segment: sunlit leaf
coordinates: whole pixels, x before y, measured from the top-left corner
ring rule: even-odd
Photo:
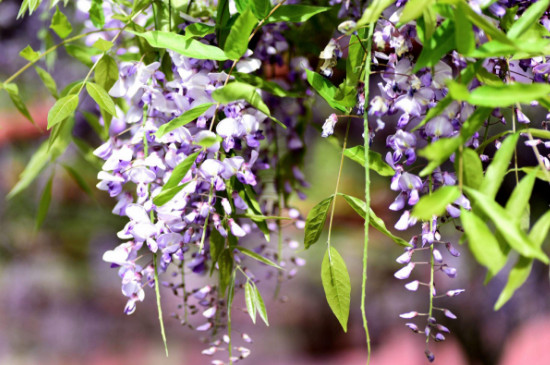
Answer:
[[[312,208],[308,215],[306,219],[304,243],[306,250],[312,245],[317,242],[323,230],[328,213],[328,211],[335,196],[330,196],[322,201]]]
[[[457,186],[444,186],[429,194],[422,196],[418,202],[413,206],[412,215],[417,218],[423,220],[429,220],[436,216],[440,216],[444,214],[447,206],[460,197],[460,192]]]
[[[336,249],[331,246],[326,252],[322,263],[321,274],[322,282],[328,304],[340,323],[344,331],[347,332],[347,325],[349,314],[350,304],[351,286],[349,274],[345,262]]]

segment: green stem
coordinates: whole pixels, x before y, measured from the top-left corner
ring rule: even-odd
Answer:
[[[371,202],[370,195],[370,170],[369,151],[370,145],[369,128],[367,108],[369,99],[369,89],[371,66],[372,40],[375,24],[371,24],[368,30],[366,51],[367,53],[365,66],[364,87],[365,100],[364,117],[364,137],[365,179],[365,194],[366,210],[370,209]],[[370,364],[371,352],[371,343],[366,314],[366,290],[367,274],[368,254],[369,236],[370,214],[366,214],[364,226],[364,241],[362,267],[363,265],[362,276],[361,303],[361,311],[363,326],[365,332],[367,348],[367,357],[366,364]]]
[[[328,231],[327,244],[329,260],[331,260],[330,252],[331,242],[331,238],[332,226],[335,213],[336,200],[339,188],[343,168],[344,160],[344,156],[345,158],[344,152],[346,148],[350,125],[350,121],[348,120],[343,144],[340,162],[335,189],[331,206],[331,210],[330,214]]]
[[[74,36],[75,37],[68,38],[57,44],[51,47],[39,55],[39,57],[35,60],[31,61],[22,67],[3,82],[7,84],[11,82],[19,76],[25,71],[36,63],[45,56],[62,46],[80,39],[92,34],[105,31],[114,30],[118,30],[121,28],[111,28],[109,29],[105,29],[97,30],[78,35]]]
[[[155,289],[156,298],[158,311],[159,322],[160,324],[161,334],[163,341],[165,349],[166,356],[169,356],[166,336],[163,322],[163,318],[160,298],[159,279],[157,264],[157,256],[156,252],[153,256],[154,271]]]

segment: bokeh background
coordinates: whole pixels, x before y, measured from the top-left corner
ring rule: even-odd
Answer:
[[[170,314],[176,311],[178,302],[167,289],[162,293],[170,356],[166,359],[161,341],[153,290],[146,291],[146,299],[130,317],[123,314],[124,300],[116,272],[101,260],[104,251],[119,244],[116,233],[124,224],[124,220],[110,213],[113,201],[95,188],[97,170],[71,146],[62,160],[76,169],[92,189],[92,195],[85,194],[61,166],[48,168],[27,191],[10,200],[4,199],[37,147],[47,136],[17,113],[6,94],[1,93],[0,105],[0,365],[42,364],[92,365],[209,364],[211,359],[199,353],[206,346],[201,343],[199,334],[181,326]],[[359,309],[363,221],[340,199],[336,208],[333,243],[346,259],[352,280],[352,308],[348,333],[344,334],[326,303],[320,279],[320,264],[324,253],[323,236],[316,246],[298,254],[308,262],[295,277],[285,282],[278,300],[267,299],[270,327],[250,324],[241,293],[236,297],[234,328],[250,335],[252,354],[243,364],[281,365],[288,364],[363,364],[366,356]],[[548,268],[536,262],[528,281],[498,313],[492,307],[507,278],[505,270],[487,285],[483,285],[485,270],[473,261],[466,246],[458,244],[459,236],[453,228],[442,232],[444,238],[453,242],[463,255],[448,262],[458,268],[458,277],[452,280],[437,276],[438,285],[443,288],[465,288],[468,292],[443,304],[459,317],[444,324],[452,330],[446,341],[432,346],[438,364],[453,365],[472,364],[501,365],[524,364],[550,364],[550,295]],[[393,274],[400,267],[394,260],[403,250],[373,230],[368,277],[367,310],[373,344],[372,365],[425,364],[423,337],[410,333],[397,314],[413,310],[423,311],[427,305],[427,294],[407,292]],[[15,20],[20,1],[3,0],[0,5],[0,82],[26,63],[17,54],[28,44],[39,50],[45,35],[44,23],[36,17]],[[320,200],[333,193],[341,153],[335,143],[319,138],[317,129],[311,128],[306,174],[311,186],[304,201],[296,199],[292,203],[305,214]],[[55,102],[46,92],[33,71],[29,70],[18,79],[22,95],[38,125],[44,130],[48,108]],[[386,208],[394,198],[387,179],[375,177],[372,186],[373,208],[391,227],[397,219]],[[85,74],[86,69],[60,52],[52,73],[61,88]],[[363,174],[360,166],[346,160],[340,191],[361,197],[363,186]],[[35,231],[35,219],[42,189],[53,172],[56,176],[50,210],[42,228]],[[531,210],[535,216],[549,207],[548,185],[537,182]],[[74,134],[98,144],[80,116]],[[320,100],[316,105],[314,125],[320,126],[330,111]],[[361,126],[352,124],[349,145],[360,144]],[[302,241],[304,233],[290,226],[284,232],[286,238]],[[513,186],[513,180],[502,189],[499,197],[505,200]],[[262,282],[262,293],[273,293],[273,283]],[[336,136],[343,137],[344,125],[337,127]],[[384,149],[384,137],[380,136],[378,149]],[[316,35],[326,41],[331,33]]]

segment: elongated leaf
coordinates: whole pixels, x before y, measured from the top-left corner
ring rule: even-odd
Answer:
[[[230,32],[226,40],[224,48],[225,53],[229,59],[234,60],[240,59],[246,51],[248,47],[248,43],[250,35],[254,28],[257,22],[256,18],[249,8],[239,15],[237,19],[231,28]]]
[[[507,254],[499,243],[495,236],[480,218],[472,212],[462,209],[460,218],[464,229],[468,239],[470,249],[477,262],[488,268],[490,277],[493,277],[503,268],[507,260]]]
[[[324,12],[330,9],[330,7],[321,7],[305,5],[282,5],[267,19],[266,23],[283,22],[304,22],[313,16],[322,12]]]
[[[45,141],[38,149],[34,154],[29,162],[21,174],[17,183],[7,195],[7,199],[10,199],[21,192],[29,186],[45,167],[47,163],[49,158],[48,151],[48,141]]]
[[[416,19],[422,15],[425,9],[431,6],[436,0],[409,0],[406,4],[401,15],[399,19],[399,24],[405,24],[411,21]]]
[[[335,100],[335,97],[338,91],[338,88],[325,78],[319,74],[315,72],[306,69],[308,83],[319,93],[319,95],[325,99],[330,106],[341,111],[345,112],[346,108]]]
[[[215,103],[205,103],[193,108],[186,111],[184,113],[165,124],[160,127],[155,134],[157,138],[161,138],[167,133],[177,128],[185,125],[193,121],[206,112]]]
[[[460,197],[460,192],[457,186],[444,186],[428,195],[423,196],[415,205],[412,212],[412,215],[422,220],[429,220],[436,216],[440,216],[444,214],[447,206]]]
[[[271,2],[270,0],[251,0],[250,3],[251,9],[254,14],[258,20],[261,20],[265,18],[269,13],[272,7]]]
[[[74,94],[63,97],[56,101],[54,105],[50,110],[48,114],[48,129],[50,129],[64,120],[69,117],[73,115],[78,106],[79,100],[79,96]]]
[[[64,164],[62,164],[63,168],[66,170],[69,175],[76,183],[81,189],[91,197],[93,197],[93,193],[87,182],[84,179],[74,168],[68,165]]]
[[[91,82],[86,82],[86,89],[88,93],[94,100],[98,104],[100,108],[104,110],[113,116],[116,116],[116,112],[115,105],[112,99],[106,91],[99,85]]]
[[[488,166],[485,177],[478,190],[485,195],[491,198],[495,197],[501,185],[505,175],[506,174],[518,140],[519,136],[517,133],[509,136],[503,141],[500,148],[496,153],[490,165]]]
[[[256,301],[254,288],[252,286],[248,280],[245,284],[245,301],[248,313],[254,324],[256,323]]]
[[[115,60],[111,57],[107,55],[103,55],[103,56],[98,62],[95,70],[94,77],[96,83],[101,86],[104,90],[109,91],[118,79],[119,76],[118,67]]]
[[[345,262],[336,249],[331,246],[326,252],[322,263],[321,274],[322,282],[328,304],[340,323],[344,331],[347,332],[347,325],[349,314],[350,304],[351,286],[349,274]]]
[[[52,194],[52,187],[53,179],[54,175],[52,174],[45,186],[40,201],[37,214],[36,220],[36,224],[35,229],[38,230],[41,226],[46,217],[51,202]]]
[[[51,93],[54,98],[58,99],[58,95],[57,86],[55,81],[51,75],[45,70],[39,66],[35,66],[35,69],[37,73],[47,89]]]
[[[529,206],[529,199],[531,196],[539,168],[534,169],[519,182],[514,189],[511,195],[506,204],[505,208],[512,217],[516,217],[516,221],[520,221],[523,213]],[[526,225],[529,227],[529,224]]]
[[[257,310],[258,313],[266,325],[267,326],[269,326],[268,318],[267,313],[266,307],[263,299],[256,285],[254,285],[255,293],[255,303]]]
[[[524,34],[531,27],[539,22],[539,20],[544,13],[550,6],[550,0],[538,0],[531,5],[521,16],[521,17],[514,22],[508,31],[507,36],[512,39],[517,38]]]
[[[65,44],[65,48],[68,54],[76,59],[91,69],[94,63],[91,58],[103,52],[95,48],[91,47],[86,47],[81,45],[75,44]]]
[[[226,290],[231,281],[232,274],[233,270],[233,257],[230,249],[225,248],[221,254],[218,260],[219,274],[219,280],[220,292],[223,297]]]
[[[520,288],[527,279],[532,269],[533,259],[528,258],[520,256],[517,262],[510,272],[508,278],[506,285],[501,292],[497,301],[494,306],[494,311],[498,310],[512,297],[516,290]]]
[[[469,188],[463,187],[469,196],[475,201],[482,212],[491,219],[506,241],[512,248],[522,255],[531,258],[536,258],[544,263],[548,263],[549,259],[543,251],[533,243],[521,229],[518,222],[515,221],[504,208],[503,208],[490,197],[485,194]]]
[[[431,67],[436,65],[442,58],[446,54],[454,48],[455,48],[455,30],[454,23],[447,19],[440,24],[436,29],[433,35],[424,45],[413,70],[414,73],[425,67]]]
[[[300,94],[285,90],[278,84],[274,82],[266,80],[261,77],[251,74],[234,72],[233,74],[237,80],[251,85],[268,92],[276,96],[283,97],[296,97],[300,95]]]
[[[486,17],[485,15],[479,14],[473,9],[469,6],[462,6],[462,8],[466,14],[466,15],[476,26],[480,28],[484,31],[486,35],[493,39],[497,40],[503,43],[515,46],[515,42],[511,40]]]
[[[464,180],[464,185],[476,189],[478,189],[481,184],[483,180],[483,169],[481,160],[478,154],[473,150],[469,148],[464,148],[462,156],[462,165]]]
[[[517,262],[510,272],[508,280],[506,285],[502,291],[494,307],[495,310],[499,310],[513,295],[518,288],[520,288],[527,279],[532,269],[533,260],[525,257],[519,257]],[[548,234],[550,227],[550,211],[547,211],[534,225],[529,234],[530,240],[536,245],[540,247],[543,243]]]
[[[395,172],[382,158],[380,154],[374,151],[369,150],[369,168],[377,173],[381,176],[394,176]],[[344,150],[344,155],[364,167],[365,165],[364,150],[364,146],[357,146]]]
[[[365,25],[376,23],[384,10],[395,2],[392,0],[373,0],[367,8],[357,23],[357,27],[361,27]]]
[[[227,55],[220,48],[205,44],[197,40],[169,32],[161,31],[150,31],[142,33],[137,32],[126,29],[126,31],[141,37],[145,39],[152,47],[172,50],[185,56],[198,59],[208,59],[220,61],[224,61],[228,59]]]
[[[407,247],[411,246],[408,242],[401,238],[393,234],[387,229],[383,220],[377,216],[371,208],[369,208],[369,224],[374,228],[391,239],[396,243],[402,246]],[[343,196],[346,201],[362,218],[366,218],[366,205],[365,201],[355,197],[341,193],[337,194]]]
[[[464,93],[462,90],[464,86],[455,82],[449,82],[449,91],[456,100],[466,101],[473,105],[489,107],[493,108],[500,107],[506,107],[514,105],[518,103],[528,104],[540,98],[547,97],[550,93],[550,84],[536,83],[527,84],[518,82],[509,84],[497,85],[487,85],[481,86],[469,92]]]
[[[216,18],[215,27],[216,34],[216,38],[218,41],[218,45],[222,48],[224,47],[226,39],[229,33],[229,29],[228,24],[230,19],[229,4],[229,0],[220,0],[218,3]]]
[[[227,103],[238,100],[245,100],[254,107],[269,117],[286,130],[286,126],[272,116],[267,106],[264,102],[254,86],[240,82],[231,82],[221,88],[217,89],[212,93],[212,97],[220,103]]]
[[[458,52],[464,55],[467,55],[472,52],[475,48],[475,36],[473,30],[472,23],[468,19],[465,11],[462,7],[469,6],[465,3],[459,2],[455,11],[455,18],[454,16],[456,30],[455,35],[456,38],[455,41]]]
[[[188,156],[174,168],[170,177],[163,187],[167,189],[177,186],[186,175],[191,168],[195,162],[197,158],[200,153],[200,151],[192,154]]]
[[[16,84],[11,83],[9,84],[4,84],[3,87],[7,91],[12,102],[19,112],[29,120],[32,124],[36,125],[36,124],[33,118],[25,104],[19,95],[19,90]]]
[[[267,265],[271,266],[280,270],[285,270],[280,266],[278,265],[274,262],[260,255],[255,252],[240,246],[238,246],[237,249],[244,254],[250,257]]]
[[[50,26],[51,29],[55,31],[58,36],[63,39],[67,37],[72,31],[72,27],[66,16],[60,11],[58,7],[57,7],[52,19]]]
[[[306,219],[304,243],[306,250],[312,245],[317,242],[323,230],[328,213],[328,211],[335,196],[330,196],[319,203],[309,212]]]
[[[89,13],[90,19],[92,23],[95,27],[99,29],[103,28],[103,27],[105,23],[105,18],[102,4],[104,0],[92,0],[90,9]]]

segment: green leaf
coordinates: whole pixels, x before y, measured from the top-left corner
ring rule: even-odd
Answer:
[[[408,242],[401,238],[393,234],[387,229],[383,220],[377,216],[371,208],[369,208],[369,224],[381,233],[385,235],[391,239],[396,243],[402,246],[407,247],[411,246]],[[343,196],[346,201],[362,218],[366,219],[366,203],[362,200],[358,198],[341,193],[337,194]]]
[[[209,25],[204,23],[196,22],[198,23],[193,23],[189,25],[185,28],[185,37],[203,37],[209,34],[211,34],[215,32],[215,26]]]
[[[263,101],[260,94],[256,91],[256,87],[248,84],[236,81],[238,82],[231,82],[221,88],[215,89],[211,96],[217,101],[221,103],[227,103],[238,100],[244,100],[246,101],[255,108],[269,117],[286,130],[286,126],[272,116],[267,106]]]
[[[205,103],[198,106],[188,110],[179,116],[173,119],[159,128],[155,134],[157,138],[161,138],[166,134],[172,131],[193,121],[206,112],[215,103]]]
[[[467,55],[474,50],[476,45],[474,31],[473,33],[472,23],[468,19],[465,12],[464,7],[469,5],[463,2],[459,2],[455,10],[455,18],[454,16],[456,30],[455,35],[455,42],[457,50],[460,54]]]
[[[513,22],[510,28],[507,33],[507,36],[512,39],[517,38],[524,34],[527,30],[533,26],[538,23],[542,15],[547,11],[550,6],[550,0],[538,0],[531,5],[522,15],[520,18]]]
[[[501,292],[497,301],[494,306],[495,311],[499,310],[513,295],[517,289],[519,289],[528,278],[532,268],[533,260],[522,256],[520,256],[514,267],[510,271],[506,285]]]
[[[22,115],[26,117],[32,124],[36,125],[36,124],[33,118],[25,104],[19,95],[19,90],[16,84],[11,83],[3,85],[4,89],[8,92],[9,96],[12,101],[14,105]]]
[[[19,177],[19,180],[15,186],[11,190],[7,195],[7,199],[10,199],[24,190],[29,186],[40,173],[44,168],[48,162],[49,158],[48,149],[48,141],[45,141],[38,149],[34,154]]]
[[[209,241],[210,243],[209,247],[212,264],[210,275],[211,275],[220,256],[225,246],[225,239],[216,229],[212,229],[210,233]]]
[[[492,162],[488,167],[484,179],[479,187],[479,191],[486,196],[494,199],[499,189],[506,174],[516,146],[519,136],[517,133],[509,136],[502,142],[500,149],[496,152]]]
[[[486,15],[479,14],[475,11],[469,6],[462,6],[462,8],[471,22],[484,31],[486,35],[492,39],[497,40],[503,43],[515,46],[515,42],[511,40],[499,29],[488,19],[491,19],[485,16]]]
[[[306,69],[307,79],[310,85],[318,92],[321,97],[323,97],[332,108],[337,109],[343,112],[346,112],[346,108],[336,101],[335,97],[339,89],[335,86],[328,80],[319,74],[315,72]]]
[[[308,215],[306,219],[304,243],[306,250],[312,245],[317,242],[322,232],[328,213],[328,211],[335,196],[330,196],[322,201],[312,208]]]
[[[235,72],[233,74],[237,80],[251,85],[268,92],[276,96],[283,97],[296,97],[300,94],[289,91],[284,89],[278,84],[274,82],[266,80],[264,78],[251,74]]]
[[[256,323],[256,301],[254,288],[252,286],[248,280],[245,284],[245,301],[248,313],[254,324]]]
[[[283,268],[278,265],[274,262],[260,255],[255,252],[240,246],[236,248],[242,253],[250,257],[267,265],[271,266],[280,270],[284,270]]]
[[[228,24],[231,17],[229,10],[229,0],[220,0],[218,3],[215,25],[216,33],[216,38],[218,41],[218,45],[223,48],[225,44],[226,39],[229,33],[229,29]]]
[[[483,180],[483,169],[481,160],[475,150],[468,148],[464,148],[462,156],[462,165],[464,181],[464,185],[470,187],[474,189],[478,189],[481,184]]]
[[[431,6],[436,0],[409,0],[406,4],[401,15],[399,19],[399,24],[402,25],[416,19],[422,15],[425,9]]]
[[[103,52],[106,52],[113,47],[113,43],[102,38],[98,38],[98,39],[95,43],[94,41],[93,47]]]
[[[321,7],[305,5],[282,5],[267,19],[265,23],[284,22],[304,22],[313,16],[322,12],[324,12],[330,9],[330,7]]]
[[[53,16],[50,26],[51,29],[55,31],[58,36],[63,39],[67,37],[72,31],[72,27],[66,16],[59,10],[59,7],[56,7],[56,11]]]
[[[52,174],[45,186],[40,201],[37,214],[36,221],[35,229],[38,231],[46,217],[51,201],[52,195],[52,187],[53,179],[54,175]]]
[[[345,262],[336,249],[331,246],[326,252],[322,263],[321,274],[322,282],[328,304],[340,323],[344,331],[347,332],[347,324],[349,315],[350,303],[351,286],[349,274]]]
[[[119,75],[118,67],[115,60],[111,57],[107,55],[103,55],[103,57],[99,60],[95,69],[94,78],[96,83],[101,86],[104,90],[109,91],[118,79]]]
[[[56,101],[56,102],[50,110],[48,114],[48,129],[50,129],[67,118],[73,115],[78,106],[79,100],[79,96],[74,94],[63,97]]]
[[[113,116],[116,116],[116,110],[115,105],[112,99],[108,93],[99,85],[92,82],[86,82],[86,89],[88,93],[94,100],[98,104],[100,108],[104,110]]]
[[[490,197],[485,194],[470,188],[464,187],[464,189],[472,199],[476,202],[476,206],[487,216],[491,219],[506,241],[511,247],[523,256],[531,258],[536,258],[548,265],[549,260],[545,253],[539,247],[535,246],[521,229],[519,223],[503,208]]]
[[[529,233],[529,238],[536,246],[541,247],[548,235],[550,227],[550,211],[547,211],[543,216],[539,218]]]
[[[265,18],[269,13],[272,7],[271,5],[271,1],[269,0],[250,0],[250,4],[252,11],[258,20],[261,20]]]
[[[103,5],[103,0],[92,0],[91,5],[89,12],[90,19],[92,23],[96,28],[100,29],[104,27],[105,23],[105,18],[102,3]]]
[[[369,150],[369,168],[377,173],[381,176],[394,176],[395,172],[383,159],[381,155],[375,151]],[[344,155],[364,167],[365,165],[364,150],[364,146],[356,146],[351,148],[344,150]]]
[[[160,206],[164,204],[170,200],[180,191],[184,188],[186,184],[182,185],[179,185],[182,180],[186,175],[193,165],[195,163],[196,159],[200,153],[200,151],[192,154],[188,156],[174,168],[170,177],[163,187],[159,194],[153,199],[153,203],[158,206]]]
[[[470,92],[463,92],[464,85],[451,81],[449,83],[449,91],[456,100],[466,101],[473,105],[495,108],[500,107],[506,107],[514,105],[518,103],[528,104],[540,98],[544,98],[550,94],[550,84],[536,83],[527,84],[515,82],[510,84],[496,85],[485,85],[478,87]]]
[[[255,294],[255,305],[257,309],[258,313],[266,325],[267,326],[269,326],[268,318],[267,313],[266,307],[263,299],[257,287],[254,284]]]
[[[19,54],[21,57],[30,62],[34,62],[40,58],[41,53],[33,50],[30,45],[27,45]]]
[[[237,10],[238,13],[241,14],[248,8],[249,2],[248,0],[235,0],[235,6]]]
[[[68,165],[64,164],[62,164],[63,168],[66,170],[69,175],[76,183],[80,188],[82,190],[86,193],[91,197],[93,197],[93,193],[91,189],[87,183],[77,171],[72,167]]]
[[[233,257],[230,249],[225,248],[221,254],[218,260],[219,274],[219,281],[220,293],[223,298],[227,287],[230,283],[233,270]]]
[[[208,59],[220,61],[224,61],[228,59],[227,55],[220,48],[205,44],[197,40],[169,32],[161,31],[150,31],[142,33],[126,29],[126,31],[141,37],[145,39],[152,47],[172,50],[187,57],[199,59]]]
[[[228,58],[232,60],[237,60],[242,57],[248,48],[249,37],[257,22],[256,18],[249,8],[241,14],[240,14],[231,28],[230,32],[225,42],[224,51]]]
[[[435,216],[440,216],[444,214],[447,206],[459,198],[461,194],[457,186],[444,186],[428,195],[423,196],[414,206],[412,211],[412,215],[417,218],[426,221],[430,220]]]
[[[58,97],[57,87],[56,83],[52,76],[45,70],[39,66],[35,66],[35,69],[37,73],[47,89],[51,93],[54,98],[58,99],[59,95]]]
[[[537,176],[538,168],[534,169],[519,182],[514,189],[507,202],[505,208],[507,210],[511,217],[515,217],[516,221],[520,222],[523,214],[529,207],[529,200],[531,196],[535,182]],[[529,224],[526,225],[529,227]]]
[[[68,54],[76,59],[85,65],[90,68],[92,67],[94,63],[91,59],[92,57],[97,55],[102,52],[92,47],[86,47],[76,44],[65,44],[65,48]]]
[[[454,23],[447,19],[436,28],[436,29],[433,35],[424,45],[413,70],[414,73],[425,67],[434,67],[443,57],[445,55],[455,47],[455,32]]]
[[[357,27],[361,27],[365,25],[376,23],[384,10],[395,2],[392,0],[373,0],[369,6],[366,9],[362,16],[357,22]]]
[[[461,221],[469,242],[469,246],[472,253],[476,260],[482,265],[488,268],[490,277],[493,277],[503,268],[507,260],[507,253],[499,243],[495,236],[483,221],[483,220],[473,213],[461,208]]]

